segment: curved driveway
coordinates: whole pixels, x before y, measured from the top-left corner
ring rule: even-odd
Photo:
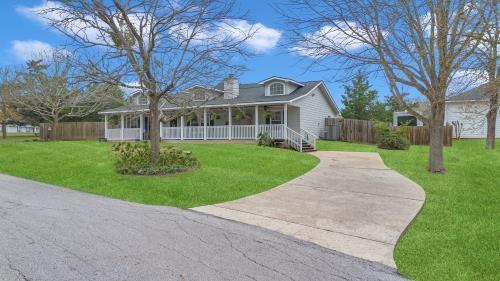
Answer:
[[[7,176],[0,175],[0,280],[12,281],[19,280],[45,280],[49,281],[64,280],[125,280],[129,281],[176,280],[184,281],[205,280],[404,280],[392,268],[343,254],[275,232],[191,211],[168,207],[148,206],[110,199]]]
[[[313,152],[321,160],[318,166],[304,175],[271,190],[237,200],[193,209],[229,219],[259,226],[273,230],[354,256],[396,267],[393,258],[394,247],[401,235],[423,206],[425,194],[421,187],[405,177],[386,167],[377,153],[347,152]]]

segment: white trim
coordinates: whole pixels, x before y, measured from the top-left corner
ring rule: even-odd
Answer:
[[[290,103],[290,101],[272,101],[268,102],[262,102],[244,103],[232,104],[210,105],[204,105],[196,106],[182,107],[162,108],[159,110],[175,110],[181,108],[221,108],[233,106],[243,106],[264,105],[270,105],[279,104]],[[115,111],[111,112],[107,111],[98,112],[98,114],[109,114],[128,113],[145,112],[149,112],[149,109],[142,109],[138,110],[129,110]]]
[[[259,106],[257,105],[255,105],[254,120],[255,118],[255,139],[258,139],[258,134],[259,134],[258,130],[259,122]]]
[[[320,86],[324,86],[322,87],[324,88],[326,93],[325,93],[328,99],[328,100],[335,109],[340,116],[340,111],[338,107],[330,94],[330,92],[322,80],[319,84],[318,84],[305,94],[295,98],[289,101],[290,104],[298,100],[307,96],[313,92],[314,90]]]
[[[223,93],[225,91],[218,89],[214,88],[205,86],[199,84],[195,84],[197,85],[194,85],[184,90],[184,92],[186,92],[191,89],[196,88],[201,88],[205,89],[219,92]]]
[[[295,84],[300,86],[304,86],[304,84],[302,84],[294,80],[280,77],[276,76],[272,76],[272,77],[266,79],[259,82],[258,84],[264,85],[266,83],[272,80],[280,80],[286,82]]]
[[[228,135],[230,141],[232,138],[232,108],[230,107],[228,107],[228,128],[229,130]]]
[[[272,97],[273,96],[280,96],[287,95],[286,90],[286,83],[280,82],[273,82],[266,86],[266,96]],[[271,92],[271,86],[276,85],[274,84],[278,84],[282,86],[283,88],[282,94],[276,94],[272,95]]]
[[[121,118],[120,121],[121,119],[120,125],[121,123],[120,139],[123,140],[124,138],[124,116],[125,115],[121,114]]]

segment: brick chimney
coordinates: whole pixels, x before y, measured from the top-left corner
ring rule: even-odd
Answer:
[[[231,99],[235,98],[239,96],[239,80],[232,74],[229,75],[229,76],[224,79],[224,99]]]

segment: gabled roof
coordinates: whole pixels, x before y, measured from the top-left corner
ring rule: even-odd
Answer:
[[[487,90],[488,84],[484,84],[482,85],[464,92],[454,96],[453,96],[447,99],[451,102],[470,101],[487,101],[488,99],[488,95]]]
[[[275,76],[273,76],[259,82],[258,84],[264,85],[266,83],[273,80],[279,80],[281,81],[290,83],[295,84],[299,86],[303,86],[305,85],[301,83],[294,80],[281,77]]]
[[[198,88],[207,89],[205,90],[210,90],[214,91],[223,92],[223,89],[210,87],[205,86],[197,84],[195,85],[194,85],[184,90],[185,91],[189,91],[191,89]]]
[[[265,86],[259,83],[239,84],[239,95],[232,99],[224,99],[222,94],[205,101],[190,101],[188,106],[212,107],[234,105],[243,105],[270,104],[278,104],[289,103],[304,97],[317,87],[322,87],[323,90],[328,99],[329,103],[338,111],[338,108],[328,92],[328,90],[322,81],[309,81],[297,83],[302,85],[289,94],[288,95],[266,96],[265,93]],[[99,113],[119,113],[143,111],[148,111],[148,105],[126,105],[118,108],[104,110]],[[224,86],[222,81],[213,88],[202,86],[201,87],[214,90],[217,92],[222,92]],[[171,103],[163,106],[164,109],[173,109],[179,106]],[[181,94],[177,94],[181,100],[186,100]]]

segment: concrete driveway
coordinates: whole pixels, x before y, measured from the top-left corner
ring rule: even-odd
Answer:
[[[320,164],[308,173],[269,191],[226,203],[195,208],[198,211],[237,221],[259,226],[273,230],[354,256],[396,267],[393,257],[394,248],[399,238],[423,206],[425,193],[418,185],[394,171],[386,167],[378,153],[333,152],[316,152],[312,154],[321,159]]]
[[[125,280],[129,281],[176,280],[186,281],[199,280],[390,280],[404,280],[392,268],[350,256],[268,230],[191,211],[168,207],[141,205],[87,194],[8,176],[0,175],[0,280],[10,281],[17,280],[47,281],[66,280]]]

